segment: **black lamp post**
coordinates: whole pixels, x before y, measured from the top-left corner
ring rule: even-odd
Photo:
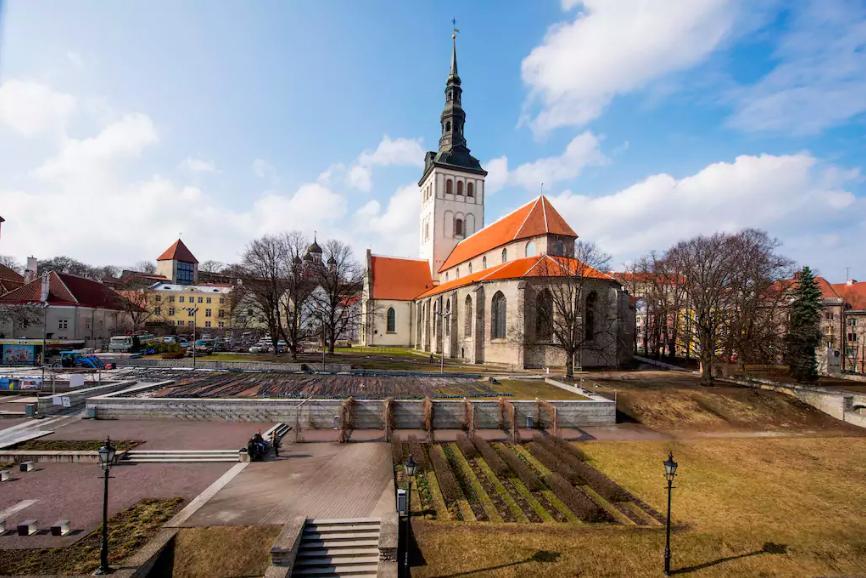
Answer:
[[[405,524],[406,529],[404,534],[405,538],[404,563],[404,576],[409,577],[409,558],[410,536],[411,529],[410,525],[411,505],[411,496],[412,480],[417,469],[417,465],[413,457],[410,453],[404,465],[404,470],[408,478],[408,486],[406,507]]]
[[[666,539],[664,555],[664,575],[669,576],[670,572],[671,551],[670,546],[671,522],[671,498],[673,486],[672,485],[678,465],[670,451],[667,460],[663,462],[667,487],[668,496],[667,507],[666,532]]]
[[[105,443],[98,451],[100,465],[103,469],[104,475],[104,487],[102,521],[101,552],[100,553],[100,566],[95,573],[97,575],[103,575],[111,573],[108,560],[108,498],[109,476],[110,469],[114,462],[116,452],[116,448],[111,444],[110,437],[107,437]]]

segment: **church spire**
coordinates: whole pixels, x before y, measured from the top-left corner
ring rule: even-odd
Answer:
[[[466,116],[461,104],[462,96],[461,80],[457,71],[456,38],[459,31],[456,27],[456,20],[451,20],[454,25],[452,32],[452,45],[451,66],[445,89],[445,106],[440,118],[442,132],[439,143],[439,152],[447,152],[456,149],[466,149],[466,142],[463,132]]]

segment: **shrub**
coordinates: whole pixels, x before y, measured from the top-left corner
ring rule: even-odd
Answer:
[[[162,353],[160,357],[163,359],[181,359],[185,357],[185,353],[181,352],[164,352],[166,353]]]
[[[429,467],[429,463],[427,457],[426,445],[419,442],[414,435],[409,435],[409,451],[413,456],[413,458],[420,470],[427,470]]]
[[[400,438],[397,434],[392,434],[391,440],[392,460],[395,466],[403,463],[403,446],[402,442]]]
[[[443,453],[441,448],[434,446],[430,448],[430,459],[443,496],[448,503],[454,503],[463,496],[459,485]]]
[[[473,444],[490,468],[499,476],[506,476],[509,472],[509,467],[487,441],[476,435],[472,439]]]
[[[535,473],[528,464],[523,461],[510,447],[504,446],[500,450],[500,455],[510,468],[530,491],[536,491],[542,489],[541,479]]]
[[[587,457],[585,453],[572,444],[560,438],[547,435],[543,435],[537,440],[549,450],[555,453],[558,451],[565,453],[581,461],[586,461]]]
[[[460,448],[462,452],[467,459],[471,459],[476,457],[479,455],[477,450],[473,444],[469,439],[464,433],[461,432],[457,434],[457,444]]]
[[[609,521],[610,519],[606,512],[601,508],[585,494],[571,485],[565,478],[557,473],[551,473],[545,477],[545,482],[560,500],[564,503],[582,520],[588,522],[596,522]]]
[[[588,485],[606,499],[613,501],[628,501],[631,497],[625,490],[597,470],[548,438],[541,438],[540,443],[536,442],[529,444],[530,450],[536,458],[552,471],[560,473],[572,483]]]

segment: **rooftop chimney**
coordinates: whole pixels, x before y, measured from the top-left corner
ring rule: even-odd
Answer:
[[[846,283],[849,287],[850,286],[857,284],[859,282],[855,279],[848,279]]]
[[[26,283],[28,283],[36,279],[38,272],[38,262],[36,258],[32,256],[27,258],[26,270],[25,268],[24,279]]]

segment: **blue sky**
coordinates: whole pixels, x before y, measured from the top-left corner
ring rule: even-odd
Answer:
[[[849,266],[853,277],[866,278],[866,184],[866,1],[741,2],[720,0],[599,0],[452,2],[44,2],[6,1],[0,51],[0,214],[5,218],[0,253],[18,258],[66,254],[90,263],[127,265],[154,257],[180,233],[200,260],[237,261],[247,241],[262,234],[297,229],[345,239],[358,251],[416,256],[418,195],[415,186],[425,150],[436,146],[449,57],[451,17],[458,19],[458,45],[469,145],[488,170],[487,223],[534,197],[541,186],[579,234],[611,253],[617,266],[690,235],[755,226],[782,240],[782,252],[840,282]]]

